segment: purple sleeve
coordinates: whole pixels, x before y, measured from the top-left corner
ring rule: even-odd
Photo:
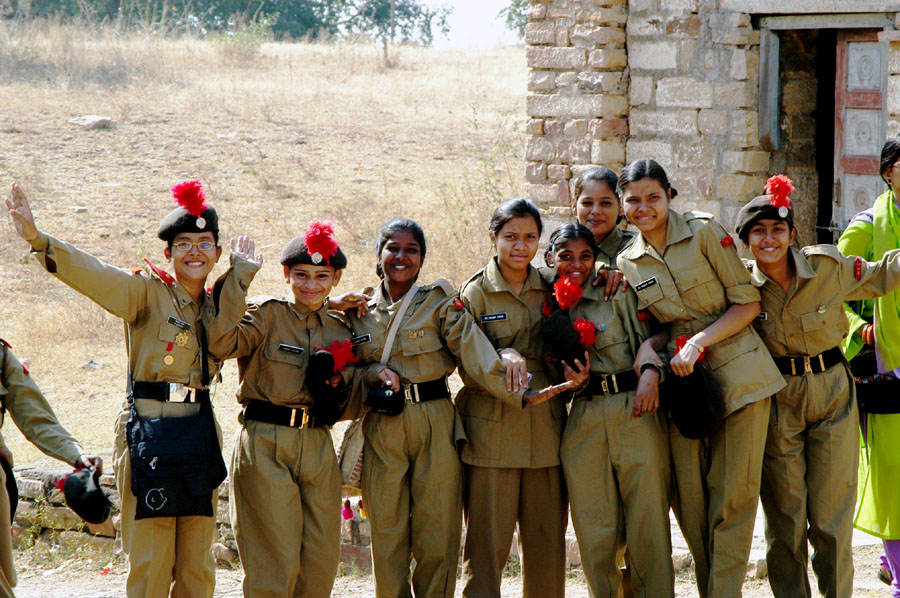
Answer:
[[[863,221],[873,225],[874,221],[874,208],[871,208],[858,213],[851,219],[849,224],[858,221]]]

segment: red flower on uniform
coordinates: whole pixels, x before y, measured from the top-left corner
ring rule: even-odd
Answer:
[[[795,189],[790,178],[782,174],[772,176],[767,180],[765,188],[766,194],[771,196],[770,205],[777,208],[783,207],[790,208],[791,204],[789,197],[790,193]]]
[[[205,201],[205,194],[201,182],[197,180],[180,183],[171,189],[172,194],[177,204],[185,209],[190,214],[195,217],[200,217],[205,209],[209,207]]]
[[[587,348],[593,345],[596,340],[596,325],[584,318],[577,318],[573,324],[573,327],[579,336],[579,342],[583,347]]]
[[[677,355],[680,351],[687,343],[687,339],[686,335],[681,335],[675,339],[675,354]],[[707,352],[703,350],[697,360],[699,362],[703,360]]]
[[[734,245],[734,240],[732,236],[731,235],[727,235],[721,239],[720,244],[723,245],[721,246],[726,248]]]
[[[459,310],[464,310],[465,306],[461,299],[457,298],[453,300],[453,303],[454,307]]]
[[[549,318],[552,313],[551,307],[550,306],[547,301],[544,301],[542,305],[541,312],[543,317],[548,318]]]
[[[353,352],[353,345],[351,339],[345,339],[342,341],[335,341],[325,349],[332,355],[334,362],[334,373],[341,372],[348,363],[356,363],[358,359]]]
[[[583,293],[583,288],[578,284],[574,282],[568,277],[561,277],[554,285],[554,290],[553,294],[557,301],[561,309],[565,310],[579,301]]]
[[[637,313],[637,317],[638,321],[647,321],[651,320],[652,316],[647,310],[639,310]]]

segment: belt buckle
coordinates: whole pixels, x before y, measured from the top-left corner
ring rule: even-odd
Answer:
[[[609,387],[607,377],[603,377],[601,381],[601,387],[605,396],[609,396]]]
[[[617,377],[614,373],[611,377],[613,385],[614,394],[615,394],[619,393],[619,389],[617,381]]]
[[[412,404],[416,404],[422,401],[419,396],[418,385],[415,383],[407,383],[403,385],[405,400]]]
[[[309,413],[307,407],[300,407],[296,408],[291,409],[290,427],[296,427],[296,417],[298,411],[302,411],[301,423],[300,428],[307,428],[309,421]]]
[[[803,356],[803,364],[804,370],[806,373],[813,374],[813,373],[811,365],[811,360],[809,356]]]
[[[826,369],[824,362],[823,354],[821,352],[818,356],[818,360],[820,365],[821,371],[823,373]]]
[[[790,358],[791,372],[792,377],[797,375],[796,367],[796,363],[794,358]]]

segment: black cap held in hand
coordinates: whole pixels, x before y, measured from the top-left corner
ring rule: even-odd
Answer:
[[[111,503],[99,484],[99,475],[89,469],[82,469],[71,474],[65,479],[64,488],[65,499],[70,509],[87,522],[94,524],[102,524],[109,518],[111,511]]]

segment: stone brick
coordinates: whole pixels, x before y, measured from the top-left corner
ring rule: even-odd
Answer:
[[[689,14],[688,15],[673,17],[669,18],[666,24],[666,36],[698,38],[701,30],[701,21],[700,16]]]
[[[539,95],[531,94],[526,97],[526,111],[528,115],[536,117],[576,117],[587,118],[600,116],[607,117],[617,117],[625,114],[627,106],[624,96],[601,94],[574,96],[565,96],[556,94],[548,95]],[[547,123],[545,123],[545,134],[547,131]]]
[[[550,135],[561,135],[564,133],[565,121],[554,119],[544,120],[544,130],[545,134]]]
[[[729,115],[729,143],[732,148],[745,148],[759,146],[758,115],[757,111],[732,111]]]
[[[723,83],[716,83],[714,86],[714,103],[716,107],[733,108],[740,108],[755,107],[757,104],[756,86],[752,87],[749,83],[740,81],[731,81]]]
[[[559,69],[575,69],[583,67],[586,62],[587,51],[581,48],[553,47],[539,47],[531,46],[526,48],[526,55],[527,63],[530,68]]]
[[[785,113],[791,115],[811,113],[816,108],[817,92],[817,87],[816,80],[812,78],[804,78],[784,81],[782,87],[782,107]]]
[[[629,162],[639,159],[651,158],[658,162],[668,172],[674,172],[674,163],[672,153],[672,145],[668,142],[653,140],[637,140],[632,138],[628,140],[626,147],[626,155]]]
[[[642,136],[697,135],[698,131],[696,110],[664,111],[642,110],[634,109],[629,114],[631,135]]]
[[[555,43],[556,37],[556,29],[554,23],[550,22],[532,22],[525,25],[525,44],[551,44]]]
[[[673,77],[658,80],[656,88],[656,98],[658,106],[663,107],[668,106],[679,107],[708,108],[712,106],[712,85],[707,81],[701,81],[687,77]]]
[[[888,70],[889,74],[900,74],[900,41],[896,42],[892,42],[889,44],[888,59]],[[900,12],[898,12],[898,17],[900,17]]]
[[[548,7],[547,14],[547,18],[552,19],[565,19],[574,17],[574,13],[572,9],[563,5],[556,3]]]
[[[533,2],[526,8],[525,17],[531,21],[539,21],[545,19],[547,15],[547,6],[544,4]]]
[[[564,129],[564,133],[567,137],[584,136],[587,132],[587,121],[583,119],[574,119],[566,122]]]
[[[35,500],[45,498],[45,491],[44,482],[38,480],[34,480],[22,477],[18,477],[17,484],[20,498],[29,498]]]
[[[611,44],[624,44],[626,39],[624,29],[620,27],[614,27],[610,26],[604,27],[585,24],[580,24],[575,26],[571,29],[569,34],[572,39],[579,39],[588,41],[594,44],[604,45]]]
[[[526,125],[525,130],[526,134],[535,135],[540,135],[544,134],[544,119],[530,119]]]
[[[887,136],[891,136],[895,135],[900,134],[900,121],[895,118],[889,118],[886,124],[886,128]]]
[[[710,199],[712,196],[712,184],[713,176],[710,172],[701,174],[697,177],[696,188],[699,196],[705,199]]]
[[[712,33],[714,43],[728,45],[747,45],[759,42],[759,32],[753,30],[749,14],[745,13],[712,12],[710,16],[710,29]]]
[[[722,170],[727,173],[766,173],[769,169],[769,162],[770,156],[769,152],[763,151],[725,151],[722,162]]]
[[[556,164],[547,166],[547,175],[550,180],[568,180],[571,176],[571,170],[568,165],[560,164]]]
[[[596,140],[591,143],[591,163],[606,165],[614,163],[624,163],[626,154],[625,144],[620,141],[619,140]]]
[[[732,54],[730,75],[732,79],[743,81],[754,79],[758,72],[758,67],[759,57],[757,52],[741,49],[737,49]]]
[[[622,93],[624,85],[623,76],[623,72],[610,72],[582,71],[577,74],[577,85],[580,90],[593,93],[600,92],[613,92]]]
[[[625,67],[628,59],[625,49],[608,48],[596,50],[591,52],[589,58],[589,63],[591,67],[610,70],[615,69],[621,69]]]
[[[717,195],[720,199],[735,199],[742,202],[746,202],[756,196],[764,189],[765,183],[765,176],[758,176],[735,174],[725,174],[720,176],[716,179]]]
[[[542,162],[529,162],[526,164],[525,175],[526,180],[531,183],[541,183],[546,181],[547,177],[547,165]]]
[[[562,72],[557,74],[556,83],[557,88],[563,88],[572,86],[576,84],[577,78],[577,73],[569,71],[570,72]]]
[[[557,186],[554,184],[525,184],[525,196],[534,202],[539,205],[556,205],[558,196]]]
[[[629,90],[629,102],[631,106],[636,106],[650,103],[654,86],[654,81],[652,77],[644,76],[638,76],[632,75]]]
[[[656,70],[674,69],[677,65],[677,47],[675,43],[667,41],[656,41],[652,42],[633,42],[629,44],[628,57],[629,66],[633,69]]]
[[[584,137],[584,139],[568,140],[560,141],[558,149],[559,161],[566,164],[572,164],[585,163],[589,161],[591,156],[591,148],[590,141]]]
[[[715,163],[716,155],[716,147],[713,142],[706,140],[701,140],[690,143],[684,143],[676,144],[674,149],[676,165],[678,169],[694,169],[706,167]],[[691,183],[693,186],[693,179]]]
[[[115,538],[116,534],[116,530],[111,517],[108,517],[106,521],[100,524],[95,524],[86,522],[86,526],[91,533],[95,535]]]
[[[605,139],[629,134],[629,122],[627,118],[616,118],[614,119],[596,119],[592,120],[589,126],[590,132],[592,137],[601,139]]]
[[[556,85],[555,81],[557,73],[548,71],[540,71],[530,70],[528,77],[528,84],[527,86],[529,91],[547,91],[555,89]]]
[[[599,10],[592,11],[589,16],[589,20],[595,23],[602,24],[624,25],[630,20],[627,11],[620,8],[611,8],[602,8]]]
[[[526,146],[525,159],[531,161],[538,161],[549,162],[554,160],[556,156],[555,146],[554,143],[542,137],[530,137],[526,142]]]
[[[568,30],[563,28],[557,30],[556,39],[556,45],[561,48],[564,48],[570,45],[570,42]]]
[[[892,75],[888,77],[887,100],[886,104],[889,114],[894,115],[900,115],[900,76]]]
[[[727,112],[720,110],[711,110],[705,109],[699,111],[698,118],[698,126],[700,133],[704,135],[723,134],[727,133]]]
[[[652,13],[647,15],[637,15],[633,14],[628,18],[628,22],[625,26],[625,30],[628,34],[628,37],[636,36],[647,37],[653,37],[665,34],[666,28],[665,19],[656,13]]]

